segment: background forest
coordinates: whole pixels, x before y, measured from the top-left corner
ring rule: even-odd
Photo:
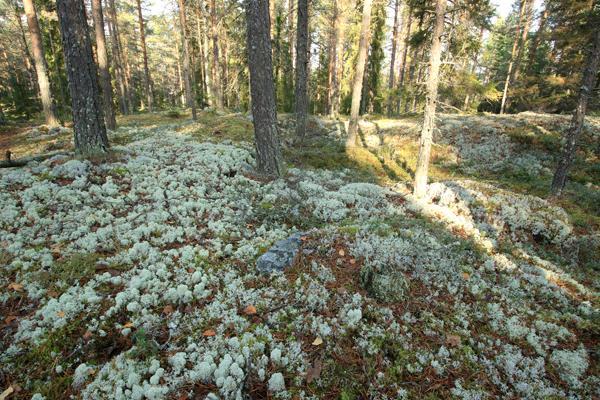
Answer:
[[[540,4],[516,1],[507,17],[494,17],[495,8],[486,1],[463,2],[448,13],[440,86],[440,104],[447,110],[500,112],[505,84],[511,75],[503,112],[532,111],[562,113],[572,112],[590,32],[585,20],[590,0],[546,0]],[[115,105],[122,114],[182,107],[184,102],[183,51],[179,35],[182,29],[176,5],[166,3],[149,8],[142,2],[110,0],[105,3],[106,37]],[[430,5],[425,1],[375,1],[371,21],[367,64],[361,99],[361,113],[395,115],[422,110],[425,98],[424,82],[433,20]],[[240,1],[187,1],[185,31],[188,38],[194,95],[199,105],[247,112],[249,105],[249,84],[246,51],[244,10]],[[361,3],[348,0],[319,0],[310,3],[309,52],[309,111],[314,114],[349,114],[353,73],[357,55]],[[30,33],[21,2],[2,0],[0,7],[0,104],[4,119],[30,120],[41,111]],[[292,112],[294,105],[296,10],[294,2],[275,0],[270,3],[273,64],[278,112]],[[55,2],[35,0],[50,87],[58,118],[70,119],[70,103]],[[595,98],[589,106],[592,113],[598,108]]]

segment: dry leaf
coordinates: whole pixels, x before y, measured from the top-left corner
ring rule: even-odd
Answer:
[[[9,386],[5,391],[0,394],[0,400],[4,400],[8,398],[8,396],[12,394],[14,392],[14,388],[11,386]]]
[[[351,259],[350,260],[350,264],[354,265],[356,262],[357,261],[353,258]]]
[[[462,275],[462,277],[466,280],[470,279],[470,274],[466,272],[463,272]]]
[[[451,346],[456,347],[460,345],[461,344],[461,340],[460,336],[456,335],[448,335],[446,339],[446,343]]]
[[[63,311],[59,311],[56,313],[59,318],[64,318],[65,316],[65,312]]]
[[[252,305],[248,305],[248,306],[244,308],[243,312],[247,315],[255,315],[257,312],[256,307]]]
[[[87,341],[91,339],[93,335],[91,331],[87,330],[83,335],[83,339]]]
[[[8,288],[18,292],[23,291],[23,285],[15,282],[13,282],[8,285]]]
[[[13,321],[17,319],[17,316],[11,315],[9,316],[7,316],[4,321],[8,325],[13,322]]]
[[[204,337],[211,337],[216,335],[216,332],[212,329],[208,329],[204,331],[203,334]]]
[[[135,325],[132,322],[128,322],[124,324],[123,327],[126,328],[131,328]]]
[[[191,273],[195,272],[195,269],[190,267],[190,268],[187,269],[188,274],[189,273]]]
[[[172,314],[174,310],[172,305],[166,305],[163,309],[163,313],[167,315]]]
[[[323,341],[321,337],[317,336],[313,342],[312,343],[313,346],[318,346],[324,343],[323,342]]]
[[[343,257],[344,255],[345,257],[345,251],[342,249],[340,249],[338,253],[339,255]]]
[[[316,360],[315,360],[314,364],[310,367],[308,368],[306,376],[306,380],[307,384],[309,384],[314,380],[320,377],[320,376],[322,369],[322,362],[320,359]]]

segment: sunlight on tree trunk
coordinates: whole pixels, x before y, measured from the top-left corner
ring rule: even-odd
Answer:
[[[515,35],[511,52],[510,60],[508,65],[508,69],[504,85],[502,99],[501,101],[500,114],[504,114],[507,100],[509,87],[513,74],[513,70],[520,40],[521,25],[522,26],[525,13],[527,0],[520,0],[520,6],[519,19],[517,24],[515,28]]]
[[[358,122],[363,84],[365,67],[367,59],[367,55],[370,33],[370,27],[372,0],[365,0],[363,4],[362,21],[361,26],[358,57],[355,72],[352,95],[351,111],[349,123],[348,134],[346,145],[348,147],[353,147],[357,145],[358,131]]]
[[[56,115],[55,106],[53,102],[48,74],[48,70],[44,54],[42,39],[33,0],[24,0],[23,2],[28,23],[32,47],[33,55],[39,88],[43,111],[47,125],[51,127],[58,126],[59,122]]]
[[[141,0],[136,0],[137,6],[139,27],[140,33],[140,43],[142,51],[143,58],[144,72],[144,90],[146,97],[148,111],[153,111],[154,106],[153,97],[151,86],[151,82],[150,73],[148,65],[148,60],[146,43],[145,30],[145,25],[144,23],[141,5]]]
[[[424,196],[427,187],[428,171],[432,141],[433,131],[435,128],[435,120],[438,90],[441,55],[442,46],[441,41],[444,29],[444,21],[446,5],[446,0],[437,0],[435,18],[435,23],[432,35],[432,43],[430,52],[429,69],[429,76],[427,82],[427,95],[420,141],[418,159],[415,172],[414,191],[414,195],[419,198]]]

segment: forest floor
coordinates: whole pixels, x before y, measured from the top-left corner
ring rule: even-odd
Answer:
[[[305,143],[294,146],[292,119],[281,116],[282,142],[288,169],[284,178],[267,183],[253,173],[252,122],[244,115],[202,111],[197,123],[159,113],[122,117],[119,129],[109,135],[114,150],[107,160],[81,160],[68,153],[21,168],[0,169],[0,349],[0,392],[6,390],[7,398],[167,399],[371,399],[600,398],[600,119],[590,117],[564,198],[546,199],[567,116],[526,113],[510,116],[441,114],[432,157],[431,181],[426,199],[416,200],[409,192],[416,159],[420,117],[410,116],[397,120],[372,117],[362,123],[362,147],[350,150],[344,147],[344,123],[327,119],[311,119]],[[10,150],[15,158],[42,152],[72,149],[70,129],[52,132],[22,125],[0,131],[0,151]],[[290,269],[270,275],[258,274],[254,263],[275,241],[303,231],[301,250]]]

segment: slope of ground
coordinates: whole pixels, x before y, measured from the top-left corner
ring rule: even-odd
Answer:
[[[60,156],[21,168],[0,171],[0,237],[1,331],[0,380],[3,388],[12,387],[14,398],[154,399],[219,398],[345,399],[450,398],[592,398],[600,396],[598,262],[600,239],[594,226],[573,227],[573,216],[543,199],[500,188],[499,184],[464,178],[485,171],[492,161],[459,164],[460,177],[431,184],[425,201],[413,200],[404,184],[392,178],[411,169],[396,162],[402,150],[380,145],[346,154],[338,134],[343,128],[333,121],[315,122],[307,144],[299,149],[285,148],[291,166],[284,179],[266,183],[254,176],[250,123],[244,116],[203,113],[199,124],[162,119],[144,127],[131,125],[111,134],[115,152],[107,162],[91,162]],[[256,273],[255,259],[276,241],[299,231],[305,232],[302,250],[289,270],[268,276]],[[399,133],[395,123],[379,121],[383,143],[414,134],[409,125]],[[475,133],[477,122],[448,116],[442,126],[457,124],[463,138]],[[444,136],[464,159],[475,157],[448,135]],[[494,176],[506,175],[506,169],[493,167]],[[437,160],[435,175],[443,172],[442,162]],[[371,140],[365,123],[365,142]],[[597,190],[597,179],[588,189]]]

